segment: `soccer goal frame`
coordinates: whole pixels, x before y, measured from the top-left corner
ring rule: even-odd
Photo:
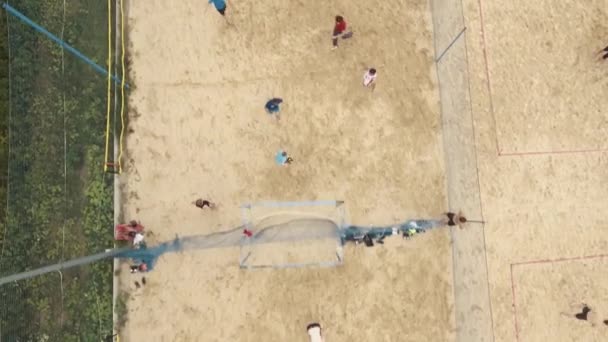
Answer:
[[[345,225],[345,207],[343,201],[335,200],[317,200],[313,201],[265,201],[245,204],[241,205],[242,220],[245,233],[240,244],[239,267],[243,269],[278,269],[320,267],[336,267],[342,265],[344,261],[343,244],[340,233]],[[254,262],[252,256],[261,245],[267,245],[271,243],[280,243],[288,240],[281,240],[273,241],[272,238],[258,239],[262,232],[256,230],[256,211],[263,211],[269,216],[283,214],[287,211],[292,214],[297,213],[300,217],[309,218],[314,226],[314,220],[326,223],[330,222],[335,225],[335,232],[325,232],[330,235],[322,236],[326,244],[334,240],[335,251],[326,251],[330,258],[323,260],[292,262]],[[314,242],[314,237],[299,237],[296,233],[294,238],[288,242],[298,242],[300,238]],[[314,236],[314,227],[310,227],[311,232],[310,236]],[[298,234],[302,235],[301,228]],[[325,211],[325,215],[319,214]]]

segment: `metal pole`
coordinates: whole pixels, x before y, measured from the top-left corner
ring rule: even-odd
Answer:
[[[62,270],[57,270],[60,276],[60,280],[61,298],[61,307],[60,324],[63,329],[63,319],[64,303],[64,299],[63,280],[63,275],[61,271]]]
[[[7,12],[11,14],[19,19],[39,32],[45,35],[52,40],[74,55],[82,60],[94,68],[98,72],[103,75],[107,76],[109,72],[97,64],[89,58],[51,33],[41,26],[34,22],[23,14],[18,11],[7,3],[3,3],[2,7],[7,10]],[[114,75],[110,75],[116,84],[120,85],[121,83],[120,79]],[[125,83],[125,87],[129,89],[129,85]]]
[[[131,250],[127,246],[126,248],[114,249],[104,252],[59,263],[24,272],[0,278],[0,285],[1,285],[30,278],[52,272],[59,271],[80,265],[89,264],[93,262],[107,258],[118,256],[122,253]]]

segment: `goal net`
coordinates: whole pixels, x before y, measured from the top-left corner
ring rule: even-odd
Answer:
[[[244,226],[248,233],[241,241],[240,252],[240,267],[245,268],[285,268],[308,267],[328,267],[341,265],[343,261],[342,245],[340,235],[340,229],[344,224],[344,213],[343,202],[337,201],[313,201],[309,202],[265,202],[242,205]]]

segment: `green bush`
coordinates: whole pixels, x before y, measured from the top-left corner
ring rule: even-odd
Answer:
[[[0,275],[6,275],[102,251],[113,246],[113,177],[103,173],[106,111],[106,78],[66,51],[63,57],[59,45],[10,16],[10,42],[5,34],[0,34],[0,225],[0,240],[6,233],[7,241],[0,241],[3,251],[0,267]],[[23,281],[16,285],[0,287],[0,340],[96,341],[112,331],[112,261],[108,260],[63,271]],[[104,62],[107,57],[106,1],[74,0],[67,2],[65,24],[63,24],[63,3],[59,1],[20,0],[10,4],[54,34],[59,34],[63,28],[65,40],[94,60]],[[0,20],[0,32],[7,32],[6,20]],[[10,43],[10,81],[8,75],[9,60],[7,52]],[[11,185],[7,187],[7,170]],[[11,92],[10,100],[8,94],[9,80]]]

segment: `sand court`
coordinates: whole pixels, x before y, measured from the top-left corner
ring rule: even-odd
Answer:
[[[508,153],[608,149],[605,139],[608,116],[601,105],[607,83],[606,78],[602,76],[604,68],[593,55],[607,44],[605,36],[608,26],[601,16],[606,11],[606,1],[599,0],[582,3],[567,1],[548,6],[543,2],[512,1],[495,7],[489,3],[484,6],[484,26],[485,46],[488,62],[488,74],[500,152]]]
[[[164,1],[132,2],[128,7],[131,72],[136,89],[130,95],[131,120],[128,141],[129,164],[124,188],[124,215],[140,219],[153,234],[151,242],[230,229],[242,224],[241,204],[260,201],[343,200],[350,223],[361,225],[388,225],[416,218],[433,218],[446,208],[442,141],[428,2],[415,0],[406,2],[392,1],[376,4],[339,1],[322,8],[316,3],[301,1],[231,1],[226,12],[230,25],[206,2],[186,1],[167,6]],[[453,332],[450,248],[448,230],[437,230],[408,241],[395,237],[379,248],[349,247],[345,250],[346,265],[336,268],[249,272],[238,268],[238,249],[169,254],[161,257],[144,290],[134,292],[129,304],[129,320],[122,333],[126,340],[192,341],[198,335],[209,341],[306,340],[305,325],[316,320],[327,326],[332,342],[379,336],[386,341],[449,340]],[[343,14],[354,33],[352,38],[339,41],[339,48],[331,51],[331,33],[335,14]],[[361,85],[363,74],[369,66],[378,69],[377,87],[373,93]],[[279,122],[268,115],[263,106],[271,97],[283,98]],[[190,203],[201,196],[218,204],[217,210],[201,211]],[[273,158],[279,149],[286,150],[295,160],[290,166],[278,166]],[[281,247],[259,254],[272,261],[274,252],[289,260]],[[298,249],[298,257],[318,258],[320,251]],[[417,327],[404,330],[400,325],[406,319]],[[130,277],[120,276],[124,287],[129,289]]]
[[[483,0],[464,2],[467,31],[479,33],[466,35],[477,162],[483,215],[486,221],[483,237],[487,253],[488,284],[491,301],[492,333],[487,340],[512,341],[519,339],[514,321],[510,265],[537,260],[567,259],[603,254],[607,245],[604,214],[607,208],[605,183],[607,158],[597,134],[603,132],[603,113],[596,111],[608,105],[605,97],[592,97],[605,80],[606,70],[598,61],[596,53],[603,45],[598,35],[606,18],[601,2],[591,2],[583,7],[574,2],[562,2],[555,8],[559,11],[548,10],[554,3],[522,4],[499,4]],[[542,337],[557,340],[578,334],[582,340],[601,341],[602,327],[564,323],[563,330],[551,330],[551,324],[557,324],[563,302],[576,303],[582,299],[569,290],[563,292],[559,281],[542,282],[527,272],[534,267],[523,266],[514,273],[514,279],[521,276],[524,283],[515,286],[528,294],[547,293],[551,296],[537,296],[525,305],[527,325],[518,341],[535,341]],[[581,280],[582,287],[588,286],[592,298],[599,303],[604,300],[593,291],[603,289],[603,279],[596,278],[594,271],[578,266],[564,267],[555,265],[553,276]],[[560,47],[548,53],[542,47],[546,41]],[[554,306],[552,297],[561,295],[559,308]],[[599,83],[593,81],[591,75],[599,75]],[[584,113],[590,117],[577,117],[577,113]],[[559,91],[549,96],[552,87]],[[583,89],[571,89],[575,84]],[[576,288],[573,281],[568,287]],[[550,107],[555,113],[547,112]]]
[[[602,331],[559,314],[588,295],[588,305],[604,311],[603,259],[523,266],[531,260],[573,259],[605,252],[606,173],[604,95],[606,70],[593,53],[605,46],[606,18],[603,1],[547,3],[496,3],[480,0],[426,2],[414,0],[375,3],[336,1],[323,8],[305,1],[236,2],[226,11],[232,27],[210,7],[192,0],[167,7],[161,1],[129,4],[131,70],[136,88],[130,96],[131,126],[134,131],[128,138],[130,162],[124,188],[124,214],[148,222],[159,242],[180,234],[206,234],[240,225],[240,204],[257,201],[344,200],[351,223],[386,225],[409,219],[433,217],[449,207],[486,222],[462,231],[436,230],[407,241],[388,239],[384,247],[345,249],[345,266],[336,269],[245,272],[237,268],[238,249],[164,255],[150,277],[150,286],[134,294],[124,335],[127,340],[146,339],[187,341],[202,334],[210,340],[306,340],[304,326],[314,320],[326,325],[332,342],[365,339],[389,341],[534,341],[540,338],[556,340],[579,337],[600,342]],[[331,51],[333,13],[343,15],[355,34]],[[283,97],[280,122],[269,117],[262,107],[270,97]],[[367,67],[378,69],[377,87],[373,94],[360,85]],[[202,196],[220,204],[217,211],[200,211],[189,203]],[[280,148],[289,152],[295,162],[287,167],[278,167],[273,157]],[[191,265],[206,270],[193,273]],[[121,277],[126,289],[130,278]]]
[[[255,341],[260,339],[306,341],[305,327],[311,321],[322,321],[327,328],[326,337],[334,341],[381,338],[390,341],[450,340],[451,331],[438,322],[449,322],[451,317],[449,247],[446,231],[436,230],[403,244],[401,240],[386,240],[386,248],[348,249],[346,257],[348,261],[343,267],[330,268],[244,271],[233,266],[238,255],[237,250],[221,249],[162,256],[147,285],[139,291],[132,290],[128,324],[120,340],[191,341],[204,337],[205,341]],[[404,319],[413,326],[425,329],[403,329]]]
[[[516,324],[515,328],[520,341],[532,341],[550,338],[557,341],[571,341],[575,340],[600,341],[606,334],[608,327],[601,322],[608,319],[608,297],[606,293],[608,289],[608,279],[604,276],[608,265],[607,256],[591,256],[579,259],[552,260],[542,260],[535,263],[516,264],[512,266],[513,300]],[[578,320],[573,316],[581,311],[583,302],[591,307],[591,312],[587,321]]]

